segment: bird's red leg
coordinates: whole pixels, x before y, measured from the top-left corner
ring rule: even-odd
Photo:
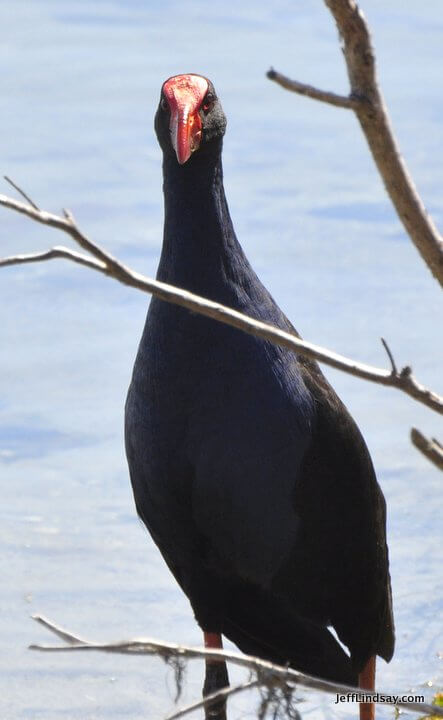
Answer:
[[[209,659],[205,661],[206,665],[206,670],[205,681],[203,689],[203,696],[208,695],[229,685],[229,681],[226,664],[224,660],[215,660]],[[206,720],[226,720],[226,699],[205,707],[205,716]],[[204,644],[206,649],[223,649],[222,636],[218,633],[204,632]]]
[[[375,687],[376,655],[370,657],[368,661],[359,676],[359,687],[368,690],[374,691]],[[360,704],[360,720],[375,720],[375,704],[372,702]]]
[[[222,638],[221,634],[219,633],[204,632],[204,644],[205,648],[210,649],[223,649],[223,645]]]

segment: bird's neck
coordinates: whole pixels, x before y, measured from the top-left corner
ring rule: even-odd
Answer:
[[[235,235],[224,191],[222,166],[220,153],[204,154],[199,151],[184,165],[179,165],[174,157],[166,156],[163,163],[165,208],[164,240],[158,274],[159,279],[220,301],[227,300],[230,288],[247,283],[247,276],[252,271]]]

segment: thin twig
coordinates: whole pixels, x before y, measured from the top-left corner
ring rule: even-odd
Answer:
[[[35,210],[39,211],[40,209],[30,197],[10,178],[8,176],[4,175],[4,179],[27,201]]]
[[[65,210],[65,218],[42,210],[37,209],[0,193],[0,204],[28,217],[39,223],[65,232],[85,250],[89,252],[95,257],[109,266],[119,268],[120,264],[108,253],[94,243],[81,232],[75,222],[72,215],[69,211]]]
[[[412,427],[410,434],[411,441],[416,448],[429,460],[441,470],[443,470],[443,447],[439,441],[434,438],[430,439],[426,438],[418,429]]]
[[[67,636],[69,645],[53,646],[37,644],[29,645],[30,649],[48,652],[85,651],[98,651],[123,654],[152,655],[169,658],[173,655],[185,658],[223,659],[238,666],[247,668],[257,673],[257,680],[263,685],[270,686],[274,684],[281,686],[282,682],[294,683],[299,686],[324,692],[335,695],[345,695],[349,693],[364,693],[368,699],[371,694],[373,702],[381,702],[378,697],[382,695],[386,703],[424,714],[432,714],[443,717],[443,709],[423,703],[410,703],[387,701],[388,694],[339,684],[313,677],[286,667],[282,667],[261,659],[252,656],[230,651],[192,647],[157,641],[151,638],[139,638],[111,643],[96,643],[87,641],[64,629],[39,615],[34,615],[33,618],[59,637],[61,632]]]
[[[389,359],[391,363],[392,370],[392,374],[394,375],[398,375],[398,372],[396,364],[392,353],[388,345],[387,341],[383,338],[381,338],[381,341],[385,349]]]
[[[267,73],[267,78],[273,81],[285,89],[337,107],[348,109],[354,109],[357,104],[361,102],[359,99],[348,96],[342,96],[329,91],[324,91],[307,84],[291,79],[272,68]]]
[[[36,614],[31,616],[33,620],[40,624],[58,637],[63,640],[70,645],[87,645],[88,641],[80,637],[74,635],[65,629],[61,627],[53,622],[48,620],[45,616]]]
[[[62,246],[55,246],[49,250],[36,253],[18,255],[8,258],[0,259],[0,267],[11,265],[27,264],[29,263],[45,261],[52,259],[61,258],[68,259],[74,262],[85,266],[91,269],[97,270],[101,272],[106,272],[107,266],[102,262]]]
[[[56,257],[63,257],[87,266],[115,279],[124,284],[153,295],[167,302],[178,305],[273,343],[357,377],[379,384],[398,389],[443,415],[443,398],[418,382],[414,377],[408,365],[395,374],[387,370],[361,363],[301,339],[293,332],[285,331],[245,315],[233,309],[189,292],[144,276],[124,265],[111,255],[87,238],[78,228],[71,213],[66,212],[66,218],[43,211],[37,211],[25,204],[0,194],[0,204],[16,211],[38,222],[61,230],[69,235],[84,249],[88,250],[100,262],[87,261],[86,257],[65,249],[55,248],[45,253],[34,254],[29,256],[21,255],[0,259],[0,267],[3,266],[50,259]]]
[[[206,696],[202,699],[179,710],[168,716],[164,720],[176,720],[196,710],[209,705],[216,701],[225,700],[232,696],[259,686],[261,681],[255,680],[239,684],[235,686],[225,687]]]

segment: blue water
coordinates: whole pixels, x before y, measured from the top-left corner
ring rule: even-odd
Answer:
[[[24,187],[41,207],[57,212],[67,205],[90,236],[137,270],[153,276],[159,256],[162,224],[161,159],[151,125],[163,79],[178,72],[197,71],[213,79],[229,119],[224,155],[226,189],[237,233],[258,272],[303,336],[368,363],[388,364],[379,337],[387,338],[399,364],[411,363],[418,379],[442,393],[441,292],[404,233],[389,204],[353,115],[283,92],[263,77],[270,65],[301,80],[343,93],[348,87],[334,24],[321,2],[228,3],[58,0],[3,0],[2,9],[0,128],[0,169]],[[0,289],[0,471],[2,492],[0,542],[0,719],[89,720],[163,718],[173,706],[173,675],[160,660],[91,654],[44,655],[28,651],[27,644],[51,639],[28,618],[37,611],[85,636],[106,640],[142,635],[195,644],[202,642],[190,609],[135,514],[122,447],[123,403],[149,298],[87,270],[59,261],[2,270]],[[414,424],[430,435],[441,434],[441,418],[399,393],[326,371],[365,433],[388,504],[388,523],[398,647],[392,664],[379,663],[378,687],[399,691],[442,686],[442,476],[411,447],[407,435]],[[402,151],[431,213],[442,227],[443,141],[441,85],[443,6],[436,0],[418,6],[410,0],[367,0],[364,4],[374,32],[381,80]],[[70,240],[2,209],[0,255],[33,251]],[[313,718],[356,716],[356,706],[334,706],[329,698],[299,690],[303,715]],[[231,718],[252,717],[257,698],[252,694],[231,702]],[[199,697],[202,665],[191,664],[183,703]],[[393,718],[392,710],[381,709],[379,718]]]

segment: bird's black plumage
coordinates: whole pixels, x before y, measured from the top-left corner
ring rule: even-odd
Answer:
[[[126,406],[126,447],[136,507],[189,601],[203,630],[223,633],[243,650],[326,678],[353,683],[371,654],[391,659],[394,639],[385,527],[385,503],[367,449],[358,428],[315,363],[284,349],[153,297],[140,344]],[[210,110],[199,110],[202,126],[201,145],[184,164],[179,164],[171,143],[169,109],[163,98],[154,125],[164,156],[165,229],[158,279],[187,289],[289,331],[296,332],[253,271],[236,238],[223,190],[221,153],[226,121],[212,84]],[[349,650],[349,658],[328,629],[331,625]]]

